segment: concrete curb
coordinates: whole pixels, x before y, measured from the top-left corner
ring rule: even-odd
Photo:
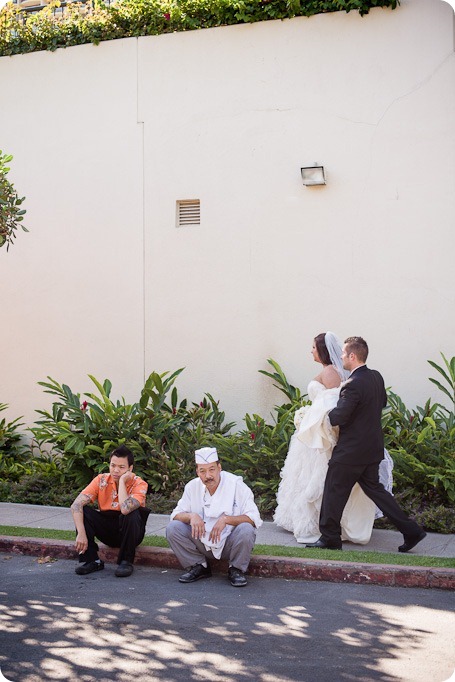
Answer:
[[[248,574],[261,577],[278,577],[287,579],[351,583],[401,587],[417,587],[430,589],[435,588],[449,590],[455,590],[455,569],[445,568],[348,563],[341,561],[330,561],[270,556],[256,555],[251,558]],[[65,559],[78,559],[72,541],[17,537],[13,536],[0,536],[0,551],[5,552]],[[168,548],[152,547],[138,547],[135,564],[170,569],[182,569],[172,551]],[[116,563],[117,550],[100,545],[100,557],[111,563]],[[211,568],[216,572],[226,571],[226,565],[218,563]]]

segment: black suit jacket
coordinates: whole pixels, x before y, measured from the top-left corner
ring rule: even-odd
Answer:
[[[331,460],[345,464],[358,465],[382,461],[384,454],[384,442],[381,421],[381,413],[387,402],[387,398],[383,378],[379,372],[368,369],[365,365],[357,368],[342,387],[337,405],[334,409],[329,412],[329,420],[333,426],[339,426],[339,437],[338,442],[333,451]]]

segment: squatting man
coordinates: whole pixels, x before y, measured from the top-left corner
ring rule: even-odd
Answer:
[[[122,445],[110,454],[109,474],[100,474],[80,493],[71,506],[71,510],[76,528],[76,549],[79,554],[79,564],[74,571],[79,575],[85,575],[104,569],[104,562],[99,559],[95,536],[102,542],[110,547],[119,547],[118,560],[118,566],[115,572],[116,577],[128,577],[132,574],[136,547],[142,542],[145,532],[146,523],[150,510],[145,508],[146,495],[148,486],[146,482],[133,473],[134,455],[126,446]],[[100,511],[88,505],[97,501]]]
[[[211,576],[211,568],[206,559],[225,560],[229,562],[228,579],[235,588],[247,585],[246,573],[250,560],[256,537],[256,530],[263,524],[251,490],[243,481],[242,477],[223,471],[218,456],[216,448],[204,447],[195,452],[196,469],[197,477],[186,484],[183,495],[171,515],[171,519],[166,531],[168,542],[185,571],[179,578],[180,583],[190,583]]]

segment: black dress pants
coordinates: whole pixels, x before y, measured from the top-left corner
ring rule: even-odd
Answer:
[[[394,498],[379,481],[379,462],[366,465],[352,465],[342,464],[336,461],[330,461],[326,478],[320,516],[320,529],[322,538],[329,546],[341,548],[341,528],[340,523],[343,512],[354,484],[358,482],[363,491],[398,529],[405,536],[415,536],[421,532],[420,526],[408,517],[399,506]]]
[[[95,537],[109,547],[120,547],[117,561],[118,565],[123,560],[130,563],[134,562],[136,548],[142,541],[145,534],[146,521],[150,511],[143,508],[139,508],[126,515],[113,510],[105,511],[98,511],[92,507],[85,505],[83,509],[84,517],[84,525],[88,541],[88,548],[83,554],[79,555],[79,562],[91,562],[98,559],[98,546],[95,541]]]

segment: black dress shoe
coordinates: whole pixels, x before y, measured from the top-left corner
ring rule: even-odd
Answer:
[[[398,547],[398,552],[408,552],[413,548],[421,541],[427,536],[426,532],[422,530],[418,535],[412,536],[404,536],[404,543]]]
[[[234,566],[230,566],[228,572],[228,578],[232,586],[237,587],[241,587],[247,585],[247,580],[244,572]]]
[[[127,577],[131,575],[134,569],[133,565],[129,562],[122,560],[118,566],[115,572],[115,576],[118,577]]]
[[[100,560],[95,560],[97,561],[87,562],[82,564],[76,567],[75,573],[79,575],[86,575],[96,571],[104,570],[104,562]]]
[[[306,543],[305,547],[308,548],[318,548],[323,549],[338,550],[342,550],[342,545],[336,546],[327,544],[321,537],[319,540],[313,543]]]
[[[201,564],[196,564],[186,569],[186,572],[181,575],[178,582],[186,583],[190,583],[205,578],[209,578],[212,574],[210,566],[205,567]]]

